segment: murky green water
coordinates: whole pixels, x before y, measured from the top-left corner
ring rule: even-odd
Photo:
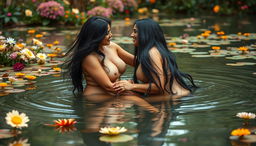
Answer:
[[[149,100],[150,104],[162,111],[156,114],[150,113],[150,107],[130,99],[122,100],[118,98],[104,102],[98,103],[91,103],[81,98],[74,98],[71,92],[71,86],[70,82],[64,81],[62,77],[48,76],[37,78],[36,89],[17,94],[11,94],[7,96],[0,97],[0,129],[8,128],[4,120],[5,114],[14,109],[25,113],[30,117],[29,127],[22,129],[22,133],[18,137],[6,139],[0,139],[0,145],[6,145],[20,139],[27,139],[32,146],[62,146],[71,145],[78,146],[82,145],[93,146],[115,145],[120,146],[200,146],[208,145],[211,146],[223,146],[234,145],[237,143],[229,140],[230,132],[234,129],[242,127],[242,120],[235,117],[236,113],[241,112],[256,112],[256,83],[256,75],[252,74],[256,71],[255,65],[241,66],[227,66],[226,63],[238,62],[235,60],[228,60],[223,57],[197,58],[192,57],[187,53],[176,53],[178,63],[181,70],[190,74],[194,77],[196,84],[201,87],[195,91],[192,96],[183,97],[173,101],[161,101]],[[197,26],[192,26],[193,30],[184,32],[184,29],[188,29],[186,25],[176,26],[163,26],[164,31],[168,36],[177,37],[185,33],[191,36],[195,36],[201,33],[200,29],[211,29],[210,26],[217,24],[228,34],[235,34],[238,32],[248,32],[252,33],[256,32],[255,20],[249,17],[231,18],[223,18],[205,17],[200,19]],[[133,140],[122,143],[106,143],[99,140],[100,136],[98,129],[107,125],[116,126],[124,126],[129,130],[125,134],[133,137]],[[66,132],[62,133],[52,127],[48,127],[43,124],[48,123],[52,123],[52,121],[60,118],[75,118],[78,122],[73,132]],[[78,30],[74,28],[63,29],[50,31],[51,35],[43,42],[49,42],[56,39],[61,40],[63,45],[69,44]],[[128,36],[131,31],[131,26],[127,26],[122,22],[116,21],[113,25],[113,31],[115,38],[119,36]],[[20,31],[7,30],[9,32],[3,32],[5,36],[10,35],[25,37],[25,29]],[[226,46],[237,46],[255,44],[256,40],[232,43]],[[132,68],[128,68],[122,78],[132,78]],[[132,52],[132,44],[119,44],[123,47]],[[251,120],[250,126],[255,128],[256,124],[255,120]],[[205,48],[198,48],[197,51],[207,51],[210,47]],[[255,62],[254,58],[241,61],[251,62]]]

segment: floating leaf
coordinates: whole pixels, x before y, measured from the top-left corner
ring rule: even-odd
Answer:
[[[197,55],[208,54],[208,52],[190,52],[189,54],[193,55]]]
[[[211,57],[211,55],[192,55],[192,57],[197,57],[202,58],[207,57]]]
[[[26,91],[23,89],[10,89],[12,90],[7,90],[4,92],[9,93],[20,93]]]
[[[99,139],[100,141],[112,143],[125,142],[130,141],[134,138],[132,136],[128,135],[118,135],[114,136],[101,136]]]

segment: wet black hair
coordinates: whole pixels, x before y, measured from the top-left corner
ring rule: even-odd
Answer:
[[[107,18],[97,16],[93,16],[88,19],[83,25],[79,33],[66,54],[67,58],[66,62],[65,62],[67,70],[66,74],[71,78],[73,86],[73,92],[74,94],[77,90],[79,93],[83,92],[84,87],[83,86],[83,76],[82,63],[84,58],[90,54],[94,52],[98,54],[103,57],[102,62],[103,63],[105,56],[99,49],[99,46],[102,41],[108,33],[108,25],[112,26],[111,25],[111,20]]]
[[[165,91],[172,94],[175,94],[172,89],[172,84],[173,86],[174,79],[184,88],[188,90],[192,91],[192,88],[196,87],[193,80],[192,76],[186,73],[179,71],[178,66],[176,62],[175,55],[168,49],[164,34],[159,24],[151,19],[149,17],[145,19],[140,19],[136,20],[134,25],[136,25],[137,29],[138,36],[137,37],[138,41],[138,45],[135,49],[135,54],[134,52],[135,58],[135,68],[133,78],[135,83],[139,83],[136,76],[136,72],[138,68],[139,64],[141,64],[142,71],[147,78],[150,84],[148,89],[147,94],[149,94],[151,89],[151,85],[153,82],[162,93]],[[160,77],[150,58],[149,50],[155,46],[161,55],[163,64],[162,66],[165,79],[164,88],[160,83]],[[154,75],[156,78],[155,80]]]

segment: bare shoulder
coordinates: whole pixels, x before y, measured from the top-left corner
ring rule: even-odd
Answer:
[[[119,45],[111,41],[109,47],[113,49],[117,50],[121,47]]]
[[[83,63],[88,63],[93,62],[99,60],[96,53],[92,53],[90,54],[83,59]]]
[[[160,57],[161,56],[159,51],[156,47],[152,47],[149,51],[149,55],[152,57]]]

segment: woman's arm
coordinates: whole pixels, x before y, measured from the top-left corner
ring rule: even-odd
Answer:
[[[107,75],[103,68],[98,59],[95,55],[90,55],[84,58],[82,65],[83,70],[87,72],[97,83],[99,85],[104,89],[107,91],[116,93],[113,87],[113,84]]]
[[[115,48],[116,48],[118,56],[127,64],[131,66],[134,66],[134,55],[133,55],[125,50],[117,44],[113,42],[111,42],[111,45]]]
[[[160,79],[160,82],[157,78],[157,76],[152,73],[154,79],[157,83],[159,85],[163,88],[164,88],[164,81],[165,83],[164,77],[162,65],[162,58],[158,50],[155,47],[151,49],[149,53],[152,63],[153,67],[156,71]],[[120,81],[116,82],[115,82],[113,87],[114,87],[116,91],[121,92],[127,90],[129,90],[141,92],[147,92],[147,91],[149,87],[149,83],[141,84],[135,84],[125,80]],[[151,89],[150,94],[161,94],[161,89],[160,91],[156,85],[157,84],[152,83],[151,85]]]

